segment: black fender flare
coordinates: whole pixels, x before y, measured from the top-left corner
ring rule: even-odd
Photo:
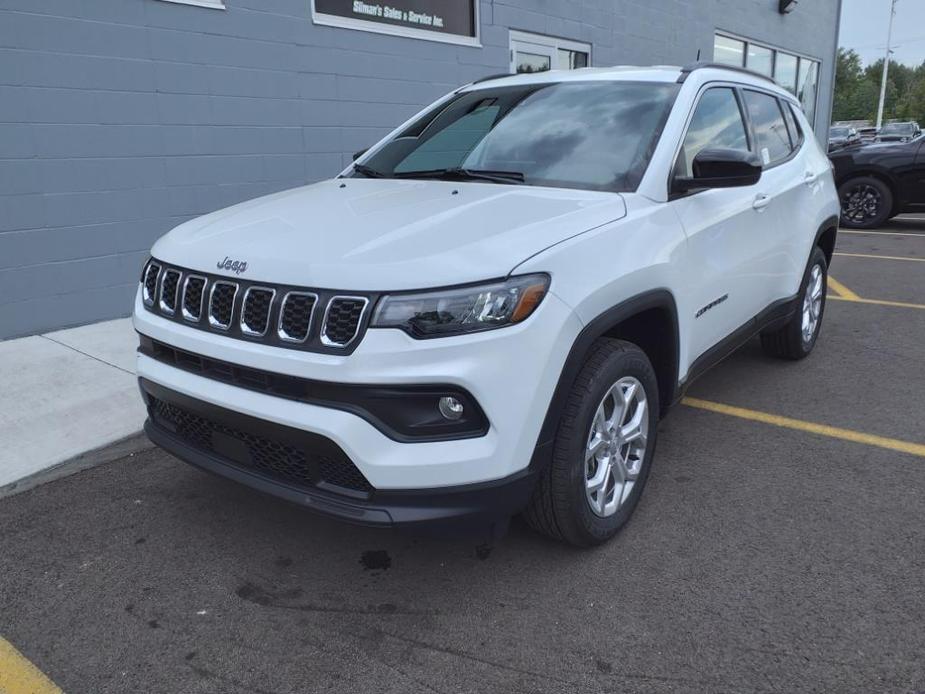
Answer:
[[[673,295],[668,289],[662,288],[647,291],[634,296],[606,310],[585,325],[574,341],[563,366],[540,432],[530,467],[534,469],[541,468],[551,459],[552,449],[559,423],[569,394],[596,340],[624,321],[646,310],[655,309],[666,310],[670,316],[671,335],[667,336],[671,343],[671,359],[670,372],[672,376],[668,384],[659,384],[660,415],[664,415],[679,393],[678,370],[680,348],[677,306]]]

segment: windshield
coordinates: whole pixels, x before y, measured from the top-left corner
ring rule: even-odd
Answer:
[[[830,131],[830,137],[847,137],[849,133],[848,128],[831,128]]]
[[[432,110],[365,160],[354,175],[413,178],[452,176],[495,182],[624,192],[635,190],[647,166],[679,87],[672,83],[585,81],[488,88],[465,92]]]

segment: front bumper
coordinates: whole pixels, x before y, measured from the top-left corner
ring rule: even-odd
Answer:
[[[277,425],[188,397],[140,378],[139,384],[150,411],[144,430],[154,443],[190,464],[307,508],[315,512],[357,524],[386,527],[464,523],[468,525],[491,524],[515,514],[526,506],[534,484],[534,472],[527,470],[493,482],[430,490],[377,490],[369,486],[335,444],[321,436]],[[330,476],[351,488],[345,488],[318,478],[318,461],[322,457],[328,466],[337,463],[345,469]],[[178,427],[160,415],[162,408],[175,409],[196,420],[194,426]],[[269,464],[257,449],[272,444],[275,457]],[[208,422],[209,431],[204,433],[204,422]]]
[[[185,370],[139,353],[136,370],[139,377],[194,399],[264,421],[322,435],[336,443],[377,491],[418,489],[437,494],[440,490],[501,480],[527,469],[533,457],[542,425],[565,360],[581,325],[576,315],[551,292],[528,320],[512,327],[470,335],[418,341],[398,330],[374,329],[366,332],[353,354],[343,356],[295,351],[229,338],[166,320],[144,309],[138,293],[134,318],[135,329],[142,335],[188,353],[268,373],[347,385],[417,386],[438,383],[458,387],[479,403],[489,424],[484,435],[460,439],[409,443],[395,440],[361,416],[342,409],[289,399],[237,386]]]

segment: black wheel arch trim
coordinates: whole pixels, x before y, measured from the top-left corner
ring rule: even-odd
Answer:
[[[648,310],[655,309],[665,310],[669,313],[671,334],[668,338],[671,346],[670,371],[673,375],[670,382],[670,398],[660,397],[660,415],[664,415],[676,397],[678,389],[677,377],[680,348],[677,306],[673,295],[668,289],[662,288],[647,291],[632,297],[604,311],[586,324],[574,341],[560,373],[558,381],[546,413],[530,465],[534,469],[544,467],[551,457],[553,443],[569,393],[595,341],[625,321]],[[659,390],[664,391],[665,386],[660,382]]]

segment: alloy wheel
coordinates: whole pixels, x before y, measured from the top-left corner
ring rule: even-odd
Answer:
[[[842,199],[842,213],[844,217],[855,223],[861,223],[875,218],[879,215],[882,202],[882,196],[879,190],[868,184],[861,184],[853,187],[845,193]]]
[[[803,298],[802,311],[802,321],[801,326],[803,343],[807,345],[811,343],[818,327],[822,309],[823,289],[823,274],[821,266],[817,264],[812,267],[809,281]]]
[[[635,377],[627,376],[614,383],[599,403],[592,421],[585,451],[585,490],[587,500],[593,512],[600,517],[609,517],[616,513],[629,497],[641,470],[646,451],[649,425],[648,404],[644,387]]]

